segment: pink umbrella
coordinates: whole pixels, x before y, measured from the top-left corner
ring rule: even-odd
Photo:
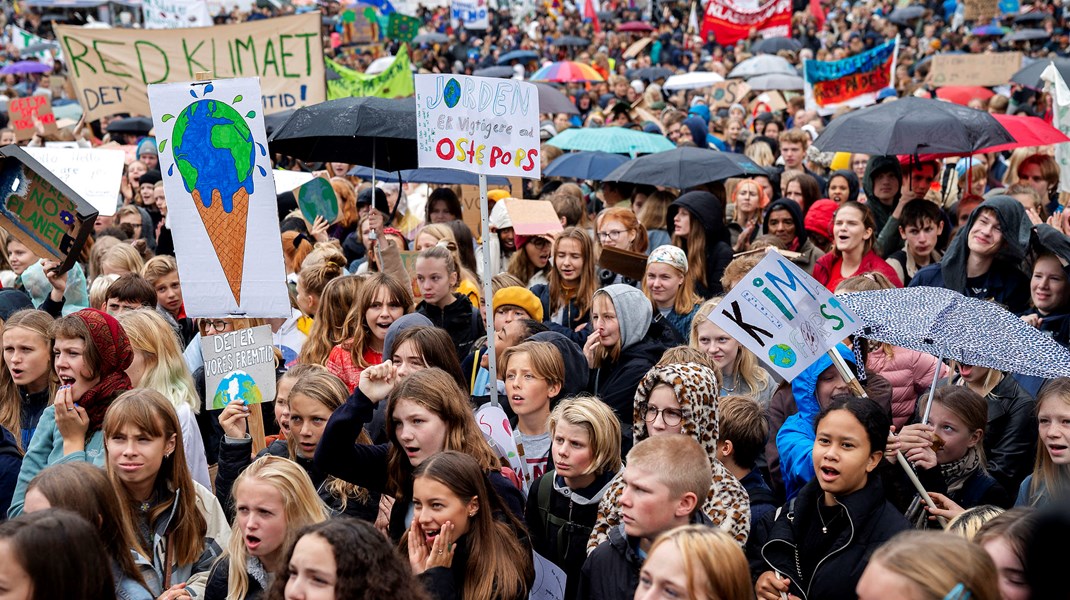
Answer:
[[[986,100],[995,95],[993,91],[985,87],[973,86],[946,86],[937,89],[936,94],[938,98],[948,100],[957,104],[967,106],[971,99],[976,99]]]

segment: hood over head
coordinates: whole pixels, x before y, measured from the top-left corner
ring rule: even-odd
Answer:
[[[889,171],[893,172],[900,184],[902,180],[902,167],[897,157],[888,155],[878,155],[870,157],[862,182],[862,187],[871,204],[876,201],[873,192],[873,181],[878,174]],[[901,184],[900,189],[897,193],[895,200],[897,202],[901,195]]]
[[[796,377],[791,384],[792,391],[799,414],[806,422],[811,422],[821,409],[816,396],[816,386],[821,373],[832,366],[832,359],[826,354],[822,354],[819,359]],[[857,367],[855,357],[852,351],[843,344],[837,344],[835,348],[839,355],[853,367]]]
[[[715,372],[706,366],[695,363],[679,363],[652,367],[637,387],[634,404],[633,429],[634,442],[638,443],[649,436],[646,427],[646,423],[640,411],[640,405],[646,403],[653,389],[662,384],[671,386],[685,416],[682,422],[682,432],[692,437],[702,445],[712,460],[716,458],[716,447],[719,434],[719,390]]]
[[[969,252],[968,243],[969,233],[982,210],[991,210],[996,213],[1002,233],[1003,245],[996,258],[1016,265],[1024,260],[1029,248],[1032,226],[1026,215],[1024,207],[1014,198],[1004,195],[997,195],[986,200],[972,211],[966,223],[955,237],[940,263],[945,287],[961,293],[965,292],[966,282],[966,263]]]
[[[652,309],[651,302],[641,290],[630,285],[624,284],[614,284],[605,287],[595,292],[594,297],[605,295],[609,297],[613,304],[620,330],[620,346],[622,351],[642,340],[646,335],[650,327],[652,319]]]
[[[724,206],[720,199],[712,193],[704,191],[691,191],[683,194],[672,203],[667,210],[667,224],[671,231],[674,217],[681,207],[687,209],[693,221],[697,221],[702,227],[706,235],[706,245],[708,251],[718,242],[730,242],[731,236],[724,219]]]
[[[828,179],[829,183],[834,177],[841,177],[846,179],[849,189],[848,201],[857,201],[859,195],[860,185],[856,174],[847,168],[842,170],[838,170],[829,175]]]
[[[795,226],[795,231],[797,243],[796,248],[789,249],[796,250],[804,245],[808,239],[808,235],[805,225],[805,221],[800,207],[794,200],[782,199],[771,203],[766,210],[763,220],[763,231],[769,234],[769,221],[771,213],[778,210],[787,210],[791,216]]]
[[[534,341],[547,342],[554,345],[560,352],[565,369],[565,380],[558,395],[554,400],[568,398],[584,391],[588,382],[589,366],[581,348],[562,334],[554,331],[545,331],[534,334],[529,340]]]

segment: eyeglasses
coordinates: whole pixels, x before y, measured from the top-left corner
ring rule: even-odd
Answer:
[[[629,230],[626,229],[622,230],[612,230],[602,231],[598,233],[598,237],[601,242],[610,241],[617,241],[622,234]]]
[[[206,331],[210,329],[219,332],[225,331],[229,324],[226,320],[221,319],[211,320],[206,320],[203,321]]]
[[[660,413],[662,419],[666,426],[673,427],[679,425],[686,416],[684,412],[678,409],[669,408],[663,409],[659,409],[646,403],[640,404],[640,412],[646,422],[651,423],[655,422]]]

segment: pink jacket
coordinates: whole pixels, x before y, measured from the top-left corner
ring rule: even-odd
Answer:
[[[892,420],[897,430],[901,429],[911,418],[919,401],[919,397],[924,394],[926,398],[931,384],[937,359],[931,355],[895,346],[890,359],[882,348],[869,352],[867,360],[867,368],[887,379],[892,386]],[[948,369],[946,365],[941,365],[940,377],[947,377]]]

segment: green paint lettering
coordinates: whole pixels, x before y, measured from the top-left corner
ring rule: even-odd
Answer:
[[[103,71],[109,74],[122,77],[134,77],[130,74],[122,71],[112,71],[109,67],[109,63],[120,65],[122,64],[106,59],[100,50],[100,46],[104,45],[125,46],[126,44],[122,42],[116,42],[104,40],[93,40],[93,48],[100,62]]]
[[[304,33],[302,34],[295,34],[293,37],[304,38],[305,46],[306,67],[305,76],[310,76],[312,69],[312,62],[311,39],[319,35],[318,33]]]
[[[189,48],[187,40],[183,39],[182,44],[184,57],[187,67],[189,77],[193,77],[195,72],[206,71],[210,70],[205,65],[197,60],[194,56],[204,44],[203,40],[196,45],[191,51]],[[194,69],[194,65],[196,65],[197,69]]]
[[[235,74],[239,76],[244,76],[245,72],[243,66],[241,53],[243,49],[248,52],[252,61],[255,74],[259,76],[261,74],[256,59],[255,43],[251,35],[245,41],[238,39],[234,39],[235,51],[237,61],[238,69]]]
[[[83,64],[86,68],[94,74],[98,71],[93,65],[83,58],[88,52],[89,48],[81,41],[64,35],[63,41],[66,51],[66,56],[68,60],[68,64],[73,67],[76,77],[80,77],[81,73],[79,63]],[[77,44],[80,48],[80,52],[76,52],[71,44]]]
[[[282,68],[282,73],[284,78],[299,78],[300,74],[287,72],[287,58],[293,57],[293,53],[287,52],[285,48],[287,39],[294,37],[290,34],[281,34],[279,40],[280,61]]]
[[[275,76],[279,77],[279,67],[278,60],[275,49],[275,40],[270,38],[269,38],[266,43],[263,56],[263,75],[267,75],[270,67],[274,66]]]
[[[165,51],[157,45],[151,42],[143,40],[139,40],[134,44],[137,55],[142,81],[147,84],[154,84],[163,82],[167,80],[169,73],[169,59]],[[148,81],[145,69],[145,62],[141,50],[142,46],[150,47],[159,53],[162,58],[164,63],[163,75],[158,79],[154,81]]]

